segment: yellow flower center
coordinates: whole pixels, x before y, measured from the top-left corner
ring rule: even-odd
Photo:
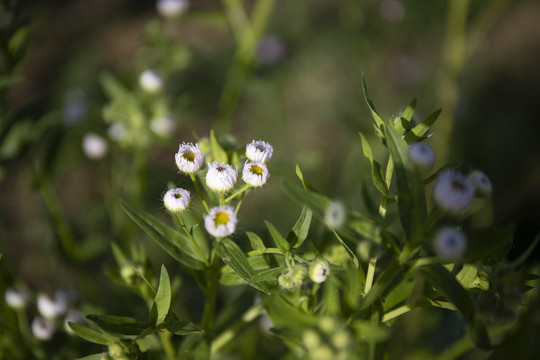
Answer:
[[[179,199],[183,196],[179,193],[175,193],[174,195],[175,199]]]
[[[226,225],[229,221],[229,216],[227,212],[221,211],[219,212],[217,212],[215,216],[214,222],[216,226],[222,225]]]
[[[264,171],[263,170],[260,166],[256,165],[252,165],[249,170],[253,174],[260,176],[262,175]]]
[[[191,162],[194,162],[195,157],[195,153],[191,152],[186,152],[188,153],[184,153],[183,152],[182,157],[185,159]]]

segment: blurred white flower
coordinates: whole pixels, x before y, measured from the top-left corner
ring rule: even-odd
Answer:
[[[163,84],[163,80],[161,76],[154,70],[148,69],[141,73],[139,80],[140,86],[145,90],[149,92],[157,92],[162,88]]]
[[[179,170],[185,173],[190,174],[195,172],[199,170],[202,165],[204,158],[203,154],[200,148],[198,143],[195,144],[191,143],[182,143],[179,147],[178,151],[175,155],[175,161],[177,166]]]
[[[157,117],[150,120],[150,127],[153,132],[160,136],[165,137],[170,137],[172,133],[176,128],[176,124],[173,118],[169,116],[160,116],[162,117]]]
[[[474,185],[470,179],[460,173],[450,170],[445,170],[439,174],[433,188],[433,197],[435,202],[442,210],[452,214],[459,214],[465,211],[472,203],[474,199],[476,190]]]
[[[158,13],[162,16],[166,18],[172,18],[177,17],[181,15],[186,12],[189,7],[189,0],[158,0],[156,6]]]
[[[283,57],[285,53],[285,47],[282,40],[276,36],[265,36],[260,39],[256,49],[255,55],[257,59],[261,64],[270,65],[279,62]]]
[[[236,183],[238,175],[236,170],[230,165],[223,163],[219,164],[216,160],[212,164],[208,164],[209,169],[206,175],[206,183],[208,187],[212,190],[216,192],[224,192],[228,191],[232,189]]]
[[[383,0],[380,4],[379,11],[382,18],[386,21],[390,23],[400,23],[404,19],[405,13],[405,9],[401,2],[397,0]]]
[[[39,316],[36,316],[33,320],[31,326],[32,332],[35,337],[40,340],[45,341],[50,340],[55,332],[55,328],[54,324],[50,321]]]
[[[44,317],[48,319],[53,319],[63,315],[67,311],[68,305],[68,299],[65,297],[60,295],[60,293],[55,294],[56,296],[52,298],[45,294],[41,293],[37,297],[37,307],[40,314]]]
[[[491,195],[493,189],[492,184],[489,178],[486,174],[479,170],[475,170],[469,174],[469,177],[473,183],[476,187],[476,191],[477,195],[486,197]]]
[[[125,126],[121,123],[116,122],[110,125],[107,130],[107,134],[111,140],[116,141],[121,141],[124,136],[126,132]]]
[[[67,313],[66,314],[64,321],[64,329],[67,333],[71,335],[75,335],[75,334],[68,324],[70,322],[81,324],[84,320],[82,314],[77,310],[73,309],[69,309]]]
[[[222,206],[218,207],[210,208],[209,214],[204,216],[204,221],[205,227],[208,233],[216,237],[225,237],[231,234],[236,230],[236,226],[238,221],[233,208],[226,206]]]
[[[437,255],[447,260],[456,260],[460,258],[463,254],[465,250],[466,246],[466,239],[465,235],[461,231],[456,228],[452,227],[444,227],[437,232],[434,239],[434,249]]]
[[[86,93],[81,89],[74,89],[69,91],[64,98],[64,104],[62,112],[62,117],[65,123],[70,125],[80,122],[86,113],[87,109],[87,104]]]
[[[273,153],[273,147],[268,143],[264,141],[257,141],[253,140],[252,142],[246,145],[246,157],[250,160],[254,162],[258,162],[267,163],[271,160]]]
[[[108,144],[104,138],[94,133],[90,132],[85,135],[83,139],[82,144],[83,151],[87,157],[91,159],[96,160],[103,158],[106,154],[108,150]]]
[[[167,191],[164,196],[163,199],[164,204],[167,209],[168,210],[173,213],[178,213],[184,211],[188,207],[190,200],[190,194],[187,190],[180,188],[175,188]]]
[[[338,229],[344,225],[347,219],[347,213],[346,209],[344,205],[341,201],[332,201],[325,211],[325,221],[329,226],[333,228]]]
[[[29,300],[29,296],[28,292],[24,289],[18,289],[10,287],[10,288],[6,289],[5,296],[5,300],[7,305],[14,309],[21,309],[25,308]]]
[[[317,259],[311,264],[310,268],[309,275],[312,281],[316,283],[321,283],[325,281],[328,277],[330,273],[330,267],[328,262],[324,259]]]
[[[266,183],[269,176],[268,168],[262,163],[254,162],[250,162],[246,161],[243,170],[242,174],[242,178],[246,184],[255,187],[260,187]]]
[[[423,143],[414,143],[409,146],[408,151],[408,155],[412,162],[419,170],[424,171],[428,170],[432,168],[435,162],[435,152],[431,146],[427,144]]]

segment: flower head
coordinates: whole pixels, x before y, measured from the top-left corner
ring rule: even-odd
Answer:
[[[493,189],[492,184],[490,180],[486,174],[479,170],[475,170],[469,174],[469,177],[473,183],[476,187],[476,191],[477,195],[482,196],[488,197],[491,193]]]
[[[51,339],[54,333],[55,329],[54,324],[50,321],[39,316],[36,316],[33,320],[31,326],[32,332],[35,337],[40,340],[46,341]]]
[[[345,207],[342,202],[338,201],[334,201],[325,209],[325,220],[328,225],[333,228],[337,229],[344,225],[347,219],[347,212]]]
[[[150,121],[150,127],[153,132],[158,135],[164,137],[169,137],[176,127],[176,124],[174,120],[171,116],[163,116],[159,117],[153,118]]]
[[[139,80],[140,86],[145,90],[149,92],[155,92],[159,91],[162,87],[163,81],[160,75],[154,70],[148,69],[141,73]]]
[[[211,190],[222,193],[231,190],[234,186],[236,184],[238,175],[237,170],[230,165],[223,163],[219,163],[215,161],[211,164],[209,164],[209,169],[206,175],[206,183]]]
[[[255,187],[259,187],[265,184],[269,176],[268,170],[265,164],[257,162],[250,162],[246,161],[243,170],[242,175],[242,179],[249,185]]]
[[[439,175],[433,187],[433,197],[436,204],[443,210],[449,213],[456,214],[464,212],[473,202],[476,190],[474,185],[470,179],[460,173],[450,170],[446,170]]]
[[[460,258],[465,250],[466,246],[466,239],[465,235],[461,231],[456,228],[452,227],[444,227],[437,232],[434,239],[434,244],[433,244],[435,252],[441,257],[448,260],[454,260]]]
[[[233,208],[229,206],[221,206],[217,207],[211,208],[208,214],[204,216],[204,221],[205,227],[208,233],[216,237],[225,237],[231,234],[236,230],[236,226],[238,221]]]
[[[189,206],[190,198],[190,194],[187,190],[180,188],[175,188],[167,191],[164,196],[163,199],[164,204],[168,211],[172,213],[179,213],[185,210]]]
[[[48,319],[53,319],[58,317],[62,315],[67,311],[68,305],[68,299],[59,292],[57,292],[54,298],[49,297],[49,296],[42,293],[38,294],[37,299],[37,305],[39,313],[44,317]]]
[[[199,170],[203,163],[204,156],[200,148],[198,143],[195,144],[191,143],[182,143],[179,147],[178,151],[175,155],[175,161],[178,168],[181,171],[188,174],[194,173]]]
[[[158,13],[162,16],[166,18],[172,18],[177,17],[183,14],[188,9],[189,5],[189,0],[158,0],[156,5]]]
[[[108,144],[104,138],[94,133],[90,132],[85,135],[83,139],[82,146],[84,152],[87,157],[91,159],[96,160],[103,158],[106,154],[108,150]]]
[[[328,276],[330,272],[329,262],[324,259],[318,259],[312,263],[310,267],[309,274],[310,277],[313,282],[317,283],[321,283],[325,281],[328,277]]]
[[[273,153],[273,147],[268,143],[264,141],[257,141],[253,140],[252,142],[246,145],[246,157],[250,160],[254,162],[258,162],[267,163],[271,160]]]
[[[25,289],[7,288],[5,294],[5,300],[7,305],[14,309],[21,309],[25,308],[28,302],[29,296],[28,292]]]
[[[408,151],[408,155],[412,162],[418,169],[423,171],[428,170],[434,165],[435,161],[435,152],[431,146],[427,144],[418,142],[410,145]]]

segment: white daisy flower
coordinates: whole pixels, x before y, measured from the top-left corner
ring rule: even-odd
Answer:
[[[251,186],[256,187],[260,187],[266,183],[269,176],[268,168],[263,163],[255,162],[250,162],[246,161],[243,169],[242,178],[244,182]]]
[[[206,175],[206,183],[208,187],[212,190],[216,192],[225,192],[231,190],[234,186],[236,184],[238,175],[237,170],[230,165],[223,163],[219,164],[216,160],[212,164],[208,164],[209,169]]]
[[[347,212],[345,207],[342,202],[338,201],[333,201],[327,208],[325,211],[325,222],[331,227],[337,229],[344,225],[347,219]]]
[[[158,0],[156,5],[158,13],[162,16],[166,18],[172,18],[177,17],[181,15],[186,12],[189,7],[189,0]]]
[[[66,297],[62,296],[55,296],[54,299],[40,292],[37,297],[37,305],[39,313],[44,317],[48,319],[53,319],[58,317],[64,314],[67,310],[68,306],[68,302]]]
[[[443,210],[449,213],[456,214],[464,212],[472,203],[474,199],[476,190],[474,185],[470,179],[460,173],[450,170],[446,170],[439,175],[433,187],[433,197],[436,204]]]
[[[236,226],[238,221],[233,208],[229,206],[218,206],[210,209],[209,214],[204,216],[204,221],[205,227],[208,233],[216,237],[225,237],[231,234],[236,230]]]
[[[469,177],[473,183],[476,187],[476,193],[480,196],[486,196],[484,197],[490,196],[493,189],[492,184],[490,180],[486,174],[479,170],[475,170],[469,174]]]
[[[408,151],[409,157],[414,165],[420,170],[424,171],[428,170],[434,166],[435,160],[435,152],[431,146],[427,144],[423,143],[414,143],[409,146]]]
[[[179,170],[185,173],[190,174],[194,173],[199,170],[203,163],[204,156],[200,148],[198,143],[195,144],[191,143],[185,143],[185,142],[179,145],[179,149],[175,156],[175,161],[177,166]]]
[[[18,289],[9,287],[11,288],[6,289],[5,296],[5,301],[7,305],[14,309],[21,309],[25,308],[27,304],[29,299],[29,295],[27,291],[23,289]]]
[[[161,76],[154,70],[149,69],[142,72],[139,78],[139,83],[141,87],[145,90],[149,92],[157,92],[162,88],[163,84],[163,80]]]
[[[40,340],[46,341],[51,339],[55,331],[55,327],[52,322],[37,315],[33,320],[31,326],[32,332],[35,337]]]
[[[316,283],[321,283],[325,281],[328,277],[330,272],[330,267],[328,262],[324,259],[318,259],[312,263],[310,267],[309,275],[312,281]]]
[[[267,163],[271,160],[273,153],[273,147],[268,143],[264,141],[257,141],[253,140],[252,142],[246,145],[246,157],[250,160],[254,162],[258,162]]]
[[[91,159],[96,160],[103,158],[106,154],[108,150],[108,144],[104,138],[94,133],[90,132],[85,135],[83,139],[82,144],[83,151],[87,157]]]
[[[179,213],[185,210],[189,206],[190,200],[190,194],[187,190],[180,188],[175,188],[167,191],[163,198],[163,202],[168,211],[172,213]]]
[[[169,137],[176,128],[176,124],[174,120],[171,116],[163,116],[159,117],[153,118],[150,121],[150,127],[153,132],[160,136],[165,137]]]
[[[454,260],[460,258],[463,254],[465,250],[466,246],[466,237],[463,232],[453,227],[444,227],[437,232],[434,239],[434,249],[438,256],[448,260]]]

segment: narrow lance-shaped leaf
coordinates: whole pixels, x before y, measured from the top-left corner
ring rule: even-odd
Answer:
[[[310,183],[306,180],[305,179],[302,172],[300,168],[297,163],[296,168],[296,174],[302,183],[304,187],[305,190],[312,192],[318,193],[319,191]]]
[[[370,97],[369,93],[365,79],[364,74],[362,74],[362,87],[365,100],[367,104],[370,109],[374,123],[374,127],[376,132],[380,137],[384,138],[384,136],[381,130],[381,126],[385,125],[383,121],[377,112],[373,103]]]
[[[171,290],[170,279],[166,269],[162,264],[159,285],[157,291],[154,301],[154,305],[156,309],[157,319],[156,317],[155,326],[163,323],[169,311],[171,302]]]
[[[388,196],[388,188],[383,177],[382,170],[380,164],[376,161],[375,161],[373,157],[372,150],[367,140],[362,133],[359,133],[361,139],[363,151],[364,155],[370,162],[372,173],[372,179],[375,186],[384,196]]]
[[[100,353],[87,356],[80,358],[75,359],[77,360],[98,360],[107,359],[108,357],[108,352],[104,352],[106,353]]]
[[[187,253],[184,249],[176,245],[183,243],[188,244],[190,240],[182,234],[170,228],[150,214],[140,209],[138,209],[121,200],[121,204],[125,212],[154,240],[170,255],[182,264],[194,269],[204,269],[205,267],[204,263],[195,258],[196,252],[192,255]]]
[[[212,153],[214,160],[220,163],[227,163],[228,159],[227,153],[222,147],[217,139],[213,130],[211,130],[210,134],[210,138]]]
[[[307,237],[309,230],[311,222],[312,216],[312,212],[305,206],[303,206],[300,216],[290,232],[287,237],[287,240],[292,248],[296,248],[302,245],[302,244]]]
[[[485,326],[478,316],[473,302],[469,295],[450,272],[443,266],[438,264],[419,266],[416,270],[426,278],[454,304],[462,315],[468,326],[472,337],[477,346],[486,350],[491,348],[491,343]]]
[[[260,253],[264,252],[266,248],[261,238],[256,234],[252,232],[247,232],[246,230],[246,235],[247,235],[251,244],[252,248]]]
[[[430,115],[424,120],[413,127],[406,135],[404,139],[409,144],[419,140],[425,136],[427,132],[435,122],[438,118],[441,112],[440,108],[434,112]]]
[[[402,134],[410,127],[410,123],[412,119],[412,116],[415,110],[416,104],[416,99],[413,99],[413,100],[407,107],[403,112],[401,115],[394,119],[394,127],[398,133]]]
[[[265,220],[265,224],[269,232],[277,247],[284,253],[288,252],[290,248],[290,244],[289,243],[279,232],[271,223]]]
[[[111,345],[115,343],[118,339],[118,338],[108,334],[103,334],[89,328],[85,326],[72,322],[68,322],[69,327],[74,331],[76,335],[90,342],[103,345]]]
[[[88,315],[86,318],[94,323],[106,332],[119,334],[124,335],[138,335],[149,326],[146,324],[137,322],[134,318],[117,316],[105,315]]]

